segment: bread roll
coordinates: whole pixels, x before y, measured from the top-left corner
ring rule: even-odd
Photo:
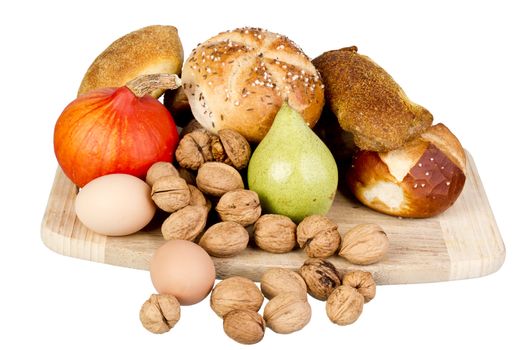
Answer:
[[[183,59],[183,49],[176,27],[170,26],[152,25],[132,32],[116,40],[96,58],[87,71],[81,83],[78,93],[80,95],[92,90],[105,87],[118,87],[123,86],[128,82],[141,75],[159,73],[168,73],[180,75]],[[157,99],[165,91],[159,89],[150,94]]]
[[[401,88],[385,70],[368,57],[357,53],[357,47],[352,47],[329,51],[314,59],[313,63],[320,73],[325,85],[325,95],[328,106],[337,117],[340,125],[345,130],[353,133],[355,144],[362,149],[384,152],[401,147],[407,142],[415,138],[431,126],[433,119],[432,115],[423,107],[409,100]]]
[[[436,124],[418,138],[399,149],[384,153],[360,150],[354,155],[353,162],[347,173],[346,182],[350,189],[360,202],[371,208],[384,213],[397,216],[420,218],[434,216],[444,211],[452,205],[461,193],[466,179],[466,159],[464,151],[459,141],[444,124]]]
[[[280,106],[286,99],[291,107],[301,113],[308,124],[313,127],[319,118],[324,102],[324,87],[315,68],[307,56],[290,40],[284,36],[256,28],[242,28],[231,31],[224,32],[206,41],[193,50],[184,65],[182,75],[183,86],[195,118],[207,129],[213,132],[226,128],[236,130],[250,141],[260,142],[269,129]]]

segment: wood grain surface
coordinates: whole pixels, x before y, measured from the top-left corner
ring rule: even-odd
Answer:
[[[356,266],[339,257],[329,258],[341,272],[356,269],[371,271],[378,284],[394,284],[445,281],[484,276],[498,270],[505,260],[505,248],[484,190],[470,153],[468,159],[467,180],[462,194],[452,208],[437,217],[426,219],[403,219],[389,216],[375,212],[338,193],[328,216],[339,225],[339,230],[343,234],[356,224],[373,222],[383,226],[390,240],[390,249],[386,258],[379,263],[367,266]],[[157,217],[141,232],[126,237],[106,237],[90,231],[75,217],[74,204],[77,188],[58,168],[41,227],[41,238],[45,245],[59,254],[108,264],[147,270],[153,253],[164,241],[160,231],[161,217]],[[265,270],[271,267],[298,269],[307,256],[300,250],[284,254],[273,254],[249,247],[240,255],[230,258],[214,258],[218,279],[238,274],[258,281]]]

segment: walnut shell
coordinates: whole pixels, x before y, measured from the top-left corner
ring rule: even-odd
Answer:
[[[203,129],[197,129],[185,135],[180,141],[175,153],[176,159],[181,167],[196,170],[206,162],[212,161],[213,159],[211,148],[211,138],[210,133]]]
[[[307,298],[307,286],[303,279],[298,273],[288,269],[280,268],[272,268],[265,271],[260,280],[261,288],[263,295],[269,300],[278,295],[287,292],[292,292],[300,296],[305,299]]]
[[[193,119],[191,120],[190,120],[184,128],[183,127],[179,136],[181,139],[186,135],[196,130],[205,130],[205,129],[197,120]]]
[[[188,184],[190,195],[189,205],[203,206],[207,206],[208,204],[206,199],[202,192],[196,187],[192,185]]]
[[[254,344],[259,342],[264,336],[266,326],[263,317],[255,311],[249,310],[233,310],[226,314],[223,319],[223,329],[228,336],[234,340],[242,344]]]
[[[361,271],[357,270],[358,271],[351,271],[347,273],[343,276],[342,285],[348,285],[356,289],[359,293],[363,295],[365,304],[367,303],[375,297],[376,291],[376,284],[370,272]]]
[[[246,248],[249,241],[249,235],[246,229],[240,224],[233,222],[220,222],[213,225],[204,233],[199,242],[199,245],[211,255],[217,257],[230,257],[238,254]]]
[[[364,297],[353,287],[346,285],[341,285],[332,292],[328,298],[326,304],[326,311],[329,318],[333,323],[340,325],[348,325],[353,323],[358,319],[362,312],[364,303]]]
[[[142,324],[146,329],[153,333],[160,334],[168,331],[177,323],[180,318],[180,304],[175,296],[164,294],[152,294],[148,300],[142,305],[139,316]]]
[[[261,215],[261,208],[259,198],[256,192],[243,189],[230,191],[222,196],[217,204],[215,208],[222,221],[231,221],[236,222],[244,226],[248,226],[256,222]]]
[[[276,214],[264,214],[255,222],[254,231],[254,236],[256,245],[266,251],[273,253],[285,253],[291,251],[295,247],[296,241],[296,225],[291,219],[285,216]]]
[[[311,215],[302,220],[297,227],[297,241],[300,247],[304,249],[305,253],[310,257],[326,258],[334,254],[340,246],[341,238],[336,224],[326,217],[321,215]]]
[[[224,163],[229,165],[233,165],[229,158],[228,157],[220,140],[220,138],[216,135],[212,135],[211,140],[211,149],[214,162],[215,161]]]
[[[208,211],[206,207],[200,206],[191,206],[189,205],[171,214],[164,222],[161,227],[162,236],[167,240],[174,239],[180,239],[192,241],[202,232],[206,224]]]
[[[172,175],[178,176],[179,175],[177,170],[173,164],[169,162],[156,162],[148,169],[146,177],[146,181],[151,188],[157,179],[162,177]]]
[[[248,164],[251,155],[251,151],[250,146],[248,142],[241,134],[234,130],[230,129],[223,129],[218,131],[220,142],[228,159],[231,163],[236,169],[241,169],[245,168]]]
[[[389,241],[386,234],[380,226],[376,224],[361,224],[356,226],[346,233],[342,240],[341,247],[339,254],[353,264],[366,265],[375,263],[381,260],[387,253],[389,245]]]
[[[246,278],[238,276],[234,276],[223,280],[216,285],[211,293],[210,302],[211,307],[218,316],[223,317],[229,312],[237,309],[250,310],[257,312],[260,308],[263,302],[264,298],[261,292],[254,282]]]
[[[309,294],[320,300],[326,300],[333,290],[341,285],[341,283],[338,272],[333,264],[325,260],[318,258],[310,258],[304,262],[299,271],[300,274],[306,283]]]
[[[172,213],[186,206],[190,203],[190,190],[185,180],[176,175],[170,175],[159,178],[155,181],[151,190],[151,195],[152,199],[159,208],[166,212]]]
[[[311,315],[311,308],[307,300],[296,293],[292,292],[286,292],[276,296],[269,301],[265,307],[263,316],[268,327],[277,333],[286,334],[300,330],[310,321]]]
[[[244,187],[243,181],[241,176],[237,170],[231,166],[218,162],[206,162],[199,168],[196,180],[197,186],[202,192],[214,196],[221,196],[227,192],[239,189],[243,189]]]

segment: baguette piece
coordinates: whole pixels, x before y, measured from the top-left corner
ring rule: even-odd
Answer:
[[[87,71],[80,85],[78,95],[103,87],[120,87],[140,75],[160,73],[168,73],[180,75],[183,61],[183,50],[176,26],[152,25],[127,34],[115,41],[96,58]],[[165,90],[159,89],[150,94],[157,99]]]

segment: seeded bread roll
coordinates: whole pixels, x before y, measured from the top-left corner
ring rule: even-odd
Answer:
[[[206,41],[193,50],[184,65],[182,73],[183,87],[195,118],[207,129],[213,132],[226,128],[236,130],[250,141],[260,142],[271,126],[273,120],[283,101],[287,100],[290,106],[301,113],[309,126],[313,127],[319,118],[324,102],[324,87],[317,71],[307,56],[287,37],[257,28],[243,28],[224,32]]]
[[[141,75],[160,73],[168,73],[180,75],[183,59],[183,50],[176,26],[152,25],[129,33],[115,41],[96,58],[87,71],[81,83],[78,93],[80,95],[95,89],[106,87],[118,87],[123,86],[131,80]],[[165,91],[159,89],[150,94],[157,98]]]

